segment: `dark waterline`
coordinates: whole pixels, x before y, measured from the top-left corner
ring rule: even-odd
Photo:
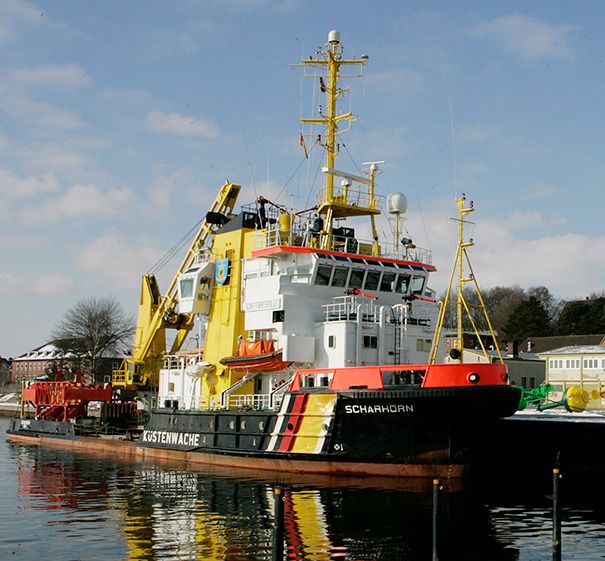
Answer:
[[[49,560],[271,560],[273,487],[279,476],[265,476],[261,479],[223,473],[184,470],[172,465],[126,462],[47,448],[12,445],[4,440],[8,419],[0,419],[0,560]],[[314,478],[279,477],[285,488],[285,533],[288,560],[410,560],[429,561],[431,557],[431,481],[410,480],[330,480]],[[548,472],[541,482],[476,480],[452,485],[441,493],[440,532],[440,560],[499,561],[543,561],[551,559],[551,515],[548,495],[551,478]],[[605,492],[599,481],[571,482],[563,478],[563,559],[589,561],[605,558],[605,514],[602,506]]]

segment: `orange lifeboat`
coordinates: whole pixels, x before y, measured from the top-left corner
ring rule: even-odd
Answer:
[[[241,341],[239,345],[237,354],[221,359],[220,363],[233,369],[238,370],[245,370],[249,372],[271,372],[283,370],[291,364],[282,360],[283,349],[275,349],[275,342],[272,340],[260,340],[251,342]]]

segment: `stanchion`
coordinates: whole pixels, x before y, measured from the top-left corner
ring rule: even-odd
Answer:
[[[440,481],[437,479],[433,479],[433,500],[432,523],[432,561],[439,561],[438,552],[438,518]]]
[[[284,537],[284,504],[282,490],[279,486],[274,489],[274,524],[272,548],[272,561],[283,561]]]
[[[553,503],[552,507],[553,513],[552,547],[552,561],[561,561],[561,516],[559,498],[559,481],[561,477],[560,470],[557,468],[553,468]]]

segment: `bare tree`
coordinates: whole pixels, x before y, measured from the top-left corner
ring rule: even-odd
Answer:
[[[106,297],[92,297],[77,301],[73,307],[68,309],[64,316],[56,325],[52,335],[53,343],[66,355],[72,355],[81,365],[84,370],[88,370],[96,382],[99,373],[100,359],[110,353],[123,352],[122,345],[130,343],[134,328],[132,318],[126,316],[119,303],[114,298]]]

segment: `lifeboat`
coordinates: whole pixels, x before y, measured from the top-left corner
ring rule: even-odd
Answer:
[[[272,340],[251,341],[253,342],[240,341],[237,354],[221,359],[220,363],[233,369],[238,370],[245,370],[249,372],[271,372],[283,370],[292,363],[282,360],[283,349],[275,349],[275,342]]]

